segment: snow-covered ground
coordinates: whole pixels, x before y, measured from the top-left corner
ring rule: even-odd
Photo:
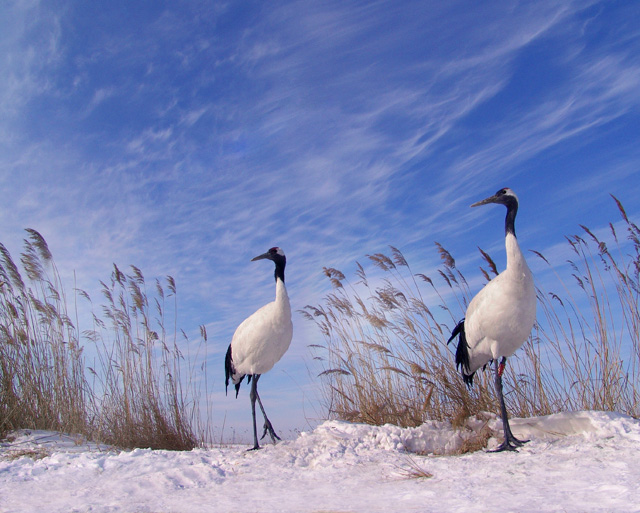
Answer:
[[[443,423],[429,423],[417,428],[377,427],[329,421],[291,441],[249,452],[242,446],[216,447],[183,452],[141,450],[118,452],[66,436],[42,432],[18,432],[0,447],[0,512],[148,512],[152,513],[241,512],[511,512],[640,512],[640,421],[622,415],[602,412],[576,412],[529,419],[512,419],[515,436],[532,439],[517,453],[490,453],[483,451],[461,455],[453,454],[466,439],[479,435],[484,425],[497,430],[500,422],[494,417],[470,420],[467,430],[455,431]]]

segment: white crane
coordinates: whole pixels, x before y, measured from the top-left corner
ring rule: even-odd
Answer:
[[[516,439],[511,431],[503,395],[502,377],[507,358],[520,348],[529,336],[536,318],[536,295],[532,275],[518,244],[516,237],[514,224],[518,208],[518,198],[510,188],[503,188],[494,195],[470,206],[474,207],[491,203],[506,205],[507,211],[505,222],[505,241],[507,260],[506,269],[488,283],[472,300],[467,309],[465,318],[454,328],[449,342],[459,335],[455,357],[456,367],[460,369],[465,383],[471,388],[474,374],[478,369],[493,361],[495,372],[495,388],[499,399],[504,433],[504,440],[495,451],[513,450],[527,442]]]
[[[267,416],[257,390],[257,383],[262,374],[269,371],[281,358],[290,346],[293,331],[290,305],[284,281],[284,272],[286,264],[286,258],[282,249],[275,247],[263,254],[255,257],[251,260],[271,259],[275,264],[276,299],[262,307],[242,322],[235,331],[225,359],[226,388],[227,390],[230,378],[235,386],[237,398],[242,380],[247,376],[247,382],[251,384],[250,398],[252,408],[254,443],[253,450],[260,449],[257,436],[255,405],[256,399],[264,417],[264,430],[261,440],[268,433],[274,443],[280,439],[275,432]]]

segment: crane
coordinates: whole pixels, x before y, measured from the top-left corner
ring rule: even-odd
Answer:
[[[493,203],[505,205],[507,209],[505,221],[505,242],[507,261],[506,269],[488,283],[472,300],[467,308],[465,318],[460,321],[454,329],[448,343],[458,336],[458,342],[455,355],[456,368],[460,370],[464,381],[470,389],[475,372],[493,361],[495,374],[494,387],[499,400],[504,434],[504,440],[495,451],[515,450],[526,442],[516,438],[511,431],[503,394],[502,376],[506,365],[506,359],[522,346],[530,334],[536,317],[536,294],[532,275],[519,246],[515,232],[515,220],[518,209],[518,198],[510,188],[502,188],[494,195],[471,205],[473,207]]]
[[[254,445],[252,451],[260,448],[257,435],[255,404],[257,400],[264,418],[264,431],[261,438],[262,440],[268,432],[273,442],[280,440],[268,418],[257,390],[257,384],[261,375],[271,370],[289,348],[292,338],[293,330],[290,304],[285,285],[284,273],[286,264],[286,258],[282,248],[274,247],[251,260],[271,259],[275,265],[276,296],[274,301],[265,305],[243,321],[235,331],[225,357],[225,387],[227,391],[230,379],[236,387],[236,399],[242,382],[247,375],[247,383],[251,384],[250,397],[252,410]]]

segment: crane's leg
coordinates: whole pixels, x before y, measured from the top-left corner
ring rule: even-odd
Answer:
[[[275,432],[273,427],[270,421],[267,416],[264,408],[260,398],[257,392],[257,384],[256,387],[256,397],[264,418],[264,430],[261,439],[265,439],[264,438],[268,432],[274,444],[276,444],[276,440],[281,440],[279,436]]]
[[[520,440],[515,437],[511,431],[509,424],[508,417],[503,394],[502,375],[506,362],[506,357],[503,357],[499,365],[497,360],[494,360],[495,372],[495,379],[494,384],[500,403],[502,423],[503,423],[504,440],[496,450],[490,452],[500,452],[505,450],[516,451],[518,446],[519,447],[523,445],[529,440]]]
[[[260,449],[257,436],[256,420],[255,403],[258,397],[257,390],[257,382],[260,375],[254,375],[252,381],[250,393],[250,397],[251,403],[253,424],[254,446],[251,450],[256,450]]]

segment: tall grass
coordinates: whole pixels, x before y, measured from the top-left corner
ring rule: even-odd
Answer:
[[[25,427],[84,433],[88,428],[87,391],[82,358],[82,348],[79,342],[77,330],[69,316],[58,273],[46,243],[40,234],[34,230],[27,230],[28,235],[21,261],[27,280],[23,276],[6,247],[0,243],[0,434],[8,430]]]
[[[177,298],[175,281],[169,276],[162,282],[155,280],[154,295],[148,294],[144,277],[139,269],[132,266],[128,275],[115,266],[109,282],[101,282],[103,299],[100,313],[96,313],[90,298],[86,292],[76,290],[74,307],[78,309],[78,299],[84,298],[91,308],[92,327],[80,332],[79,321],[70,319],[62,283],[44,238],[34,230],[27,230],[28,236],[20,259],[26,280],[7,249],[0,243],[0,433],[17,428],[47,429],[81,434],[122,448],[145,447],[182,450],[202,445],[207,434],[199,417],[200,381],[194,377],[195,364],[201,356],[197,353],[194,360],[183,354],[181,347],[189,348],[190,344],[185,334],[177,329]]]
[[[552,409],[592,409],[624,412],[636,417],[640,416],[640,317],[639,308],[640,286],[640,229],[628,217],[622,204],[614,198],[622,219],[622,235],[611,222],[608,233],[612,248],[599,236],[585,226],[581,226],[582,234],[566,237],[573,257],[569,262],[570,276],[565,279],[554,273],[562,291],[541,294],[537,334],[537,348],[531,345],[527,347],[530,360],[547,368],[545,380],[532,388],[540,393],[549,390]],[[521,386],[531,388],[532,382],[520,379]],[[535,255],[551,268],[547,259],[540,253]],[[530,390],[524,395],[533,395]]]
[[[335,289],[325,299],[324,305],[306,307],[302,313],[317,324],[325,338],[325,345],[314,347],[325,368],[321,373],[324,396],[330,415],[340,419],[378,424],[389,423],[405,426],[418,426],[427,419],[438,420],[467,417],[475,408],[486,409],[493,403],[481,376],[477,387],[467,390],[454,367],[446,343],[450,330],[445,322],[437,319],[443,312],[453,327],[454,315],[432,278],[423,274],[414,274],[401,252],[391,247],[391,256],[379,254],[367,256],[375,269],[383,271],[383,277],[377,285],[372,285],[364,267],[358,263],[357,282],[352,285],[340,271],[328,267],[324,271]],[[453,258],[440,246],[443,264],[437,275],[447,284],[450,300],[456,304],[456,311],[466,303],[469,293],[466,281],[456,268]]]
[[[314,346],[316,357],[322,361],[322,392],[330,416],[340,419],[378,424],[392,423],[404,426],[416,426],[428,419],[439,420],[448,419],[459,425],[467,416],[486,411],[498,411],[490,373],[478,372],[472,390],[466,388],[455,368],[452,348],[446,342],[456,321],[463,317],[472,292],[450,253],[436,243],[442,262],[434,276],[414,272],[400,251],[392,246],[389,255],[375,254],[367,257],[374,271],[375,279],[358,262],[355,283],[351,283],[340,271],[329,267],[323,270],[334,288],[321,305],[304,307],[303,314],[317,325],[324,337],[325,344]],[[538,288],[538,319],[534,331],[522,350],[509,360],[505,390],[509,409],[519,417],[582,409],[613,410],[639,416],[640,360],[638,299],[640,260],[640,230],[628,218],[621,204],[616,199],[627,239],[621,241],[612,223],[610,229],[616,247],[614,252],[588,228],[582,227],[584,234],[568,237],[567,241],[575,258],[569,262],[573,284],[566,284],[558,277],[562,292],[547,292]],[[488,269],[481,269],[487,281],[498,272],[491,256],[480,250]],[[550,264],[541,253],[530,256]]]
[[[179,347],[175,318],[177,314],[175,281],[169,275],[164,286],[159,280],[155,281],[156,296],[150,305],[143,273],[133,265],[130,274],[124,274],[115,264],[109,284],[101,282],[104,302],[102,309],[106,323],[94,315],[94,328],[84,332],[85,337],[95,343],[96,364],[90,366],[92,390],[100,394],[96,400],[95,408],[97,412],[95,427],[98,439],[124,448],[143,447],[187,450],[199,445],[197,398],[190,395],[191,390],[186,390],[182,374],[185,358]],[[167,304],[168,299],[173,308],[172,331],[167,332]],[[190,344],[185,333],[181,333],[185,345]]]

